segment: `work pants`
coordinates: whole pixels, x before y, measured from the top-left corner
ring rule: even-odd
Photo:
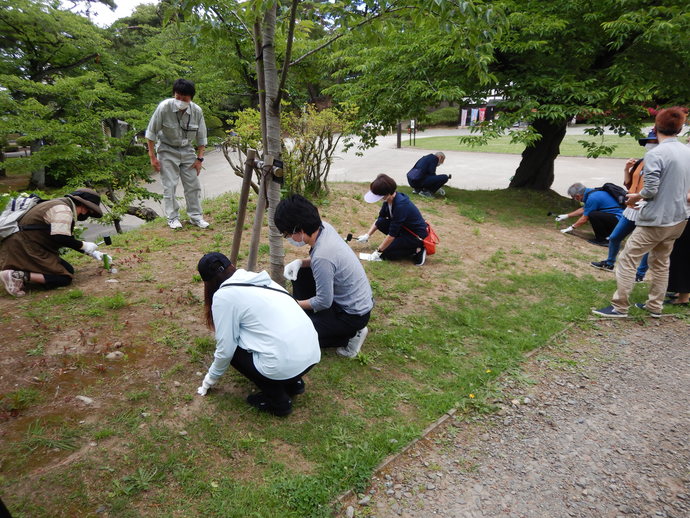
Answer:
[[[627,313],[630,305],[629,296],[635,281],[636,267],[644,254],[649,253],[649,272],[651,279],[646,306],[649,311],[661,313],[668,282],[669,258],[675,241],[682,233],[687,223],[687,219],[675,225],[667,227],[655,227],[637,226],[629,238],[617,261],[615,270],[617,285],[617,289],[611,302],[615,310],[621,313]]]
[[[179,205],[175,193],[180,179],[183,187],[187,213],[190,219],[195,221],[202,218],[201,199],[201,188],[197,172],[192,166],[196,160],[196,154],[192,146],[174,147],[160,142],[157,151],[157,157],[160,163],[160,171],[163,188],[163,195],[164,209],[168,220],[179,219]]]

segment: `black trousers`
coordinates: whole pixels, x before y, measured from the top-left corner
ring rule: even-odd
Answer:
[[[44,274],[45,281],[44,285],[45,289],[55,289],[53,288],[68,286],[72,281],[72,277],[67,275],[51,274]],[[73,266],[62,258],[58,258],[58,260],[63,267],[73,275],[75,271]]]
[[[381,258],[387,260],[393,260],[406,258],[410,258],[419,251],[423,244],[420,240],[409,232],[403,229],[400,235],[395,238],[393,242],[382,252]],[[390,224],[390,219],[381,217],[376,220],[376,226],[383,234],[388,235]],[[427,236],[419,236],[423,238]]]
[[[347,345],[348,340],[354,336],[356,332],[366,326],[370,317],[370,311],[363,315],[355,315],[347,313],[334,302],[332,307],[316,312],[310,310],[306,312],[318,333],[319,343],[322,348],[343,347]],[[311,267],[304,267],[299,270],[297,279],[292,281],[294,297],[299,300],[308,299],[316,295],[316,287]]]
[[[589,214],[589,221],[595,234],[595,240],[605,242],[606,240],[611,234],[620,220],[615,215],[607,212],[598,211],[594,211]]]
[[[310,366],[297,376],[286,380],[273,380],[266,377],[257,370],[254,364],[252,353],[242,348],[238,347],[235,352],[231,361],[231,365],[239,372],[257,385],[257,386],[274,408],[280,411],[291,409],[291,404],[290,394],[294,394],[300,380],[314,365]]]

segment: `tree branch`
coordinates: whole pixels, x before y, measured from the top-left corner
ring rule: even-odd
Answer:
[[[411,6],[404,6],[400,7],[393,7],[380,12],[360,22],[349,29],[345,32],[339,34],[315,48],[307,52],[288,65],[292,66],[297,64],[311,55],[330,45],[342,37],[348,34],[354,30],[372,21],[385,15],[405,9],[415,9]]]
[[[96,58],[100,54],[94,53],[84,57],[77,61],[70,64],[56,67],[50,67],[38,73],[34,77],[30,78],[34,81],[39,81],[49,74],[61,71],[69,70],[78,66],[92,59]]]
[[[281,76],[278,86],[278,93],[275,100],[273,102],[275,107],[280,105],[280,104],[283,93],[283,89],[286,82],[290,65],[290,61],[295,29],[297,8],[300,0],[293,0],[291,7],[289,26],[287,37],[287,43]]]

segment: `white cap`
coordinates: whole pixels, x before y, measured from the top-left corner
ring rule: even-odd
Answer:
[[[383,195],[377,195],[370,191],[368,191],[364,196],[364,200],[369,203],[374,203],[379,201],[385,196]]]

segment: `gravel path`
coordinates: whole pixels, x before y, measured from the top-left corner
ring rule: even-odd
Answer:
[[[690,517],[690,407],[687,400],[690,393],[690,326],[687,320],[667,316],[659,320],[629,321],[597,321],[589,331],[573,329],[555,347],[537,351],[525,364],[520,374],[503,380],[498,412],[468,418],[453,416],[375,474],[368,492],[346,500],[339,516],[376,517],[615,517]]]

